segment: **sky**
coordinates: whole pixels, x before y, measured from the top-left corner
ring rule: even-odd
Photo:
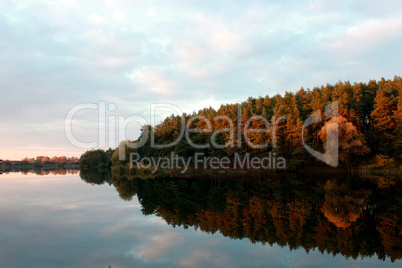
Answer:
[[[67,0],[29,1],[0,0],[0,159],[19,160],[40,155],[77,156],[89,149],[116,147],[123,138],[131,140],[138,138],[140,125],[146,123],[158,123],[167,115],[184,112],[189,113],[210,106],[218,109],[221,104],[232,103],[252,97],[281,94],[342,81],[367,82],[371,79],[390,79],[402,73],[402,54],[400,47],[402,40],[402,1],[213,1],[130,1],[126,0],[84,1]],[[155,103],[166,108],[151,109]]]

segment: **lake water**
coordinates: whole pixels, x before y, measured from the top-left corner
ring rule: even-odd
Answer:
[[[0,267],[214,267],[401,267],[401,183],[380,178],[369,179],[362,181],[337,178],[310,177],[303,180],[297,177],[248,179],[243,177],[237,181],[232,178],[186,179],[169,178],[153,180],[144,180],[121,176],[82,174],[83,180],[79,174],[45,175],[10,173],[0,175]]]

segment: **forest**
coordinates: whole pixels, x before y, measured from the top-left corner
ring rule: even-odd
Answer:
[[[133,141],[123,141],[112,155],[108,149],[107,157],[100,160],[96,157],[91,157],[105,163],[102,165],[127,167],[130,153],[135,152],[142,156],[167,157],[173,153],[185,157],[193,156],[197,151],[206,156],[234,158],[235,153],[263,157],[273,152],[287,159],[289,170],[327,165],[315,159],[303,146],[303,142],[316,151],[324,152],[328,124],[337,122],[339,131],[339,169],[349,169],[363,165],[378,168],[392,168],[400,165],[402,156],[402,78],[396,75],[393,80],[371,80],[367,83],[362,82],[356,83],[344,82],[307,89],[302,88],[296,92],[287,92],[283,95],[268,96],[255,98],[251,97],[239,104],[223,104],[218,110],[208,107],[192,114],[172,115],[155,126],[142,126],[140,138]],[[171,143],[179,137],[183,122],[193,130],[189,135],[192,145],[184,137],[173,146],[166,148],[155,148],[151,146],[151,135],[153,135],[155,144],[162,145]],[[337,116],[326,120],[324,108],[337,100],[338,110]],[[322,120],[303,129],[303,122],[320,110]],[[97,166],[99,162],[88,164],[89,151],[80,158],[89,166]],[[119,161],[119,148],[125,148],[126,161]],[[242,128],[234,127],[234,134],[226,131],[230,126],[230,120]],[[137,143],[143,141],[143,145],[135,149],[125,146],[130,143]],[[257,148],[243,141],[247,138],[254,145],[270,144],[264,148]],[[270,131],[258,131],[266,128],[266,122],[272,122]],[[256,131],[245,133],[244,129],[246,125]],[[201,148],[194,148],[194,145],[206,145]],[[220,146],[209,146],[213,141]],[[275,136],[271,129],[275,123]],[[287,116],[282,120],[277,120],[282,116]],[[100,154],[97,149],[93,154]]]
[[[400,169],[402,145],[402,81],[399,76],[391,80],[370,81],[366,83],[339,82],[335,84],[280,95],[252,98],[240,104],[225,104],[218,109],[206,108],[190,115],[185,114],[181,117],[173,115],[154,127],[144,126],[140,137],[135,142],[145,141],[141,147],[136,148],[124,147],[126,160],[120,161],[121,146],[115,149],[86,151],[80,158],[80,176],[87,184],[112,184],[122,199],[129,201],[137,196],[144,215],[156,215],[174,227],[191,228],[212,234],[219,233],[232,239],[247,239],[254,243],[284,246],[294,249],[317,250],[335,255],[340,254],[348,258],[363,258],[375,256],[382,260],[389,258],[394,262],[402,257],[401,202],[401,174],[381,173],[368,173],[361,166],[381,170]],[[155,174],[130,169],[129,156],[133,152],[144,156],[165,157],[173,154],[189,157],[200,151],[208,156],[232,157],[237,153],[263,156],[274,152],[288,159],[290,171],[296,170],[301,172],[275,172],[268,174],[246,170],[239,170],[231,173],[218,170],[212,172],[183,174],[173,171]],[[275,139],[271,133],[258,132],[248,133],[253,144],[276,143],[276,147],[254,148],[244,143],[240,146],[224,146],[231,143],[238,143],[239,134],[244,141],[244,131],[233,136],[223,130],[228,127],[227,120],[214,120],[214,118],[229,118],[244,127],[248,119],[255,115],[260,115],[268,120],[286,115],[286,120],[279,121]],[[328,173],[327,166],[310,155],[303,146],[302,140],[315,150],[324,152],[329,123],[337,123],[339,132],[339,166]],[[152,148],[149,136],[154,135],[156,144],[169,144],[180,135],[182,120],[196,130],[189,135],[193,144],[210,144],[214,139],[223,147],[194,148],[185,138],[170,148]],[[303,122],[317,111],[321,111],[322,121],[308,126],[302,136]],[[325,120],[325,107],[338,100],[338,116]],[[249,122],[253,128],[264,128],[263,119]],[[207,121],[212,122],[212,127],[207,127]],[[238,117],[239,105],[242,112]]]

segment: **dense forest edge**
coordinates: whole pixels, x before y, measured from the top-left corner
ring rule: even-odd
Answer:
[[[235,154],[239,154],[262,157],[273,154],[284,157],[287,161],[287,170],[320,169],[329,168],[326,164],[315,159],[304,147],[302,141],[302,123],[317,111],[321,111],[322,121],[305,128],[303,132],[304,142],[313,149],[319,152],[324,152],[326,136],[326,126],[330,123],[337,123],[339,130],[339,165],[335,170],[349,170],[367,173],[376,172],[388,172],[400,175],[402,155],[402,78],[396,75],[393,80],[383,78],[379,81],[371,80],[367,83],[338,82],[334,85],[329,85],[307,89],[302,88],[296,92],[286,92],[283,96],[279,95],[254,98],[250,97],[240,104],[224,104],[217,111],[210,106],[192,114],[172,115],[156,126],[142,126],[140,138],[133,141],[125,141],[116,149],[88,151],[80,157],[80,168],[121,169],[121,172],[134,173],[129,168],[129,155],[134,152],[146,157],[169,157],[176,155],[190,157],[197,153],[201,153],[207,157],[227,157],[233,159]],[[242,146],[224,146],[230,143],[238,144],[237,137],[245,138],[244,128],[246,124],[252,129],[261,129],[265,127],[263,120],[256,119],[250,122],[246,121],[253,116],[261,116],[271,122],[273,118],[279,118],[286,114],[286,120],[277,120],[276,135],[272,137],[272,132],[247,133],[249,140],[255,145],[270,143],[275,137],[276,147],[256,149],[243,142]],[[189,136],[192,142],[198,145],[211,144],[212,139],[224,148],[220,149],[213,146],[201,149],[194,149],[185,138],[169,148],[157,149],[151,147],[150,136],[154,135],[156,144],[166,145],[178,139],[183,122],[194,130]],[[338,102],[338,116],[325,121],[325,107],[334,102]],[[229,126],[225,117],[242,126],[240,134],[235,127],[234,139],[226,130]],[[119,147],[125,148],[126,161],[119,161]],[[140,142],[145,139],[143,146],[134,149],[125,144]],[[135,172],[151,175],[151,170],[140,169]],[[212,123],[209,129],[206,120]],[[241,111],[240,118],[238,115],[239,107]],[[165,170],[164,173],[175,172]]]

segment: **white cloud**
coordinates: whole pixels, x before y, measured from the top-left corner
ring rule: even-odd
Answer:
[[[113,17],[115,20],[120,22],[125,20],[126,19],[126,15],[125,12],[119,11],[121,12],[117,12],[113,13]]]
[[[172,79],[167,76],[165,72],[162,70],[145,68],[137,71],[133,71],[125,76],[127,77],[135,83],[139,84],[141,88],[140,90],[144,93],[150,92],[158,94],[162,94],[164,96],[171,96],[175,94],[180,89],[180,85]]]
[[[153,9],[148,9],[147,13],[149,17],[154,17],[156,14],[155,10]]]
[[[388,43],[390,39],[392,39],[398,36],[402,36],[402,18],[383,18],[381,19],[375,19],[369,20],[349,28],[329,44],[329,47],[336,51],[338,54],[348,58],[354,58],[352,56],[370,52],[374,49],[378,48],[383,44]]]
[[[241,42],[241,38],[240,34],[227,30],[223,31],[220,31],[215,33],[212,37],[212,45],[220,50],[228,50],[232,49]]]
[[[99,15],[95,14],[91,14],[88,18],[90,22],[91,23],[97,26],[101,26],[103,25],[108,21],[105,18]]]

